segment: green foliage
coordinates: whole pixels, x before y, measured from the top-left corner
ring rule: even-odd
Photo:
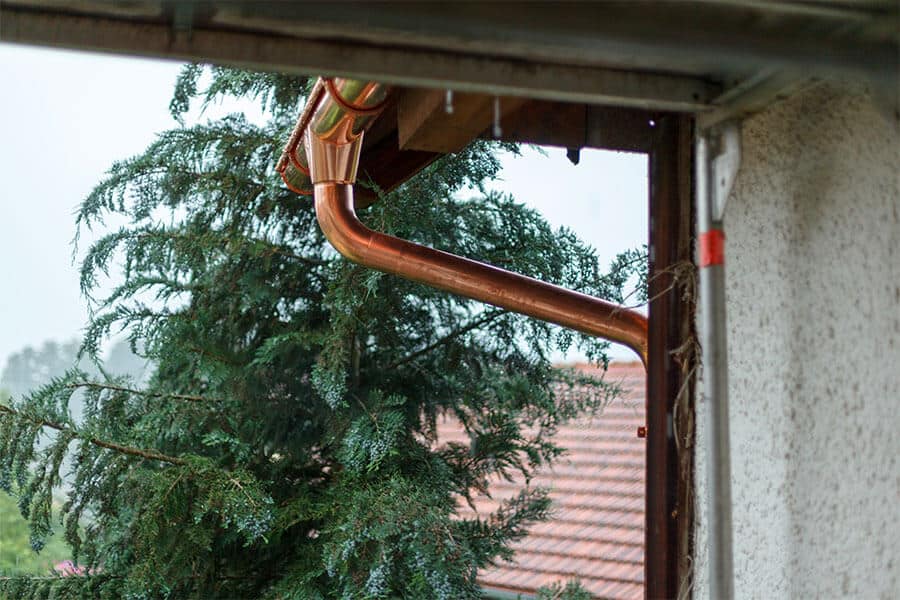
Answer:
[[[599,409],[616,391],[595,380],[592,394],[556,393],[586,378],[553,369],[548,358],[555,348],[576,344],[599,362],[607,344],[352,264],[338,256],[319,232],[311,202],[288,191],[272,171],[309,82],[294,77],[186,66],[170,108],[180,118],[194,102],[209,103],[231,94],[258,99],[271,118],[259,126],[236,114],[214,122],[189,123],[162,134],[144,153],[116,164],[83,203],[78,215],[79,227],[97,227],[110,212],[125,216],[129,224],[104,236],[86,252],[80,285],[95,304],[82,349],[94,356],[107,334],[122,330],[156,370],[144,384],[103,372],[98,376],[75,369],[0,410],[0,482],[6,490],[23,489],[19,505],[30,521],[32,544],[39,548],[51,530],[52,491],[60,487],[62,458],[71,456],[72,485],[60,514],[74,557],[94,575],[41,582],[6,581],[0,588],[6,595],[130,598],[477,598],[476,571],[511,555],[510,544],[549,513],[546,491],[528,487],[493,513],[472,520],[457,517],[457,503],[489,490],[490,477],[530,474],[562,453],[552,438],[560,425],[581,411]],[[594,253],[567,230],[553,231],[539,215],[504,195],[484,193],[482,184],[500,171],[494,144],[478,140],[459,153],[444,157],[366,211],[361,218],[374,228],[603,297],[620,298],[628,270],[600,273]],[[441,444],[435,439],[437,419],[450,415],[459,420],[470,442]],[[95,298],[102,276],[121,264],[124,281],[105,297]],[[73,419],[70,403],[83,396],[83,417]]]
[[[564,585],[560,583],[556,583],[542,588],[538,590],[537,600],[591,600],[592,595],[575,580],[570,580]]]
[[[101,372],[142,380],[146,377],[149,367],[146,361],[132,352],[127,342],[120,341],[112,345],[106,358],[101,366],[86,356],[79,356],[80,343],[75,339],[61,343],[50,340],[35,348],[27,346],[9,356],[0,376],[0,403],[5,403],[11,397],[21,397],[34,391],[56,378],[64,376],[66,372],[76,367],[94,377],[100,376]],[[83,409],[81,398],[77,395],[71,399],[69,409],[76,420],[80,419]]]
[[[606,277],[610,284],[610,299],[620,304],[641,305],[648,303],[648,286],[647,275],[649,270],[647,244],[641,249],[629,249],[619,254],[614,260]],[[630,293],[624,295],[622,291],[626,289],[631,278],[636,280]]]

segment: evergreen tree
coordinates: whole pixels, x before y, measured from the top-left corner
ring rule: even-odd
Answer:
[[[616,391],[594,380],[584,394],[557,394],[560,387],[586,383],[579,375],[551,368],[550,352],[576,343],[591,357],[602,362],[607,344],[355,265],[338,256],[319,232],[311,200],[290,193],[272,170],[311,82],[297,77],[187,65],[178,81],[170,110],[180,122],[193,103],[211,103],[228,96],[259,100],[269,120],[258,126],[237,113],[212,122],[185,123],[162,134],[143,154],[115,164],[80,207],[79,227],[95,227],[111,212],[127,216],[129,224],[95,242],[83,260],[81,284],[89,298],[103,273],[121,263],[124,281],[107,297],[97,299],[82,350],[95,354],[103,337],[121,328],[155,370],[144,384],[108,374],[93,379],[78,368],[0,409],[0,485],[15,495],[31,527],[31,545],[38,550],[51,532],[51,499],[65,455],[73,455],[74,484],[60,513],[74,558],[93,574],[48,581],[9,579],[0,588],[10,597],[197,598],[478,598],[476,571],[512,554],[509,546],[550,510],[546,491],[530,487],[480,519],[458,519],[456,504],[488,490],[490,477],[529,474],[561,453],[551,438],[559,425],[580,412],[599,408]],[[482,186],[500,171],[494,143],[478,140],[459,153],[442,158],[360,215],[373,228],[617,301],[635,261],[602,275],[593,251],[567,230],[553,231],[537,213]],[[435,438],[435,422],[448,416],[460,421],[470,444],[440,444]],[[84,419],[73,421],[67,403],[79,391],[85,395]]]

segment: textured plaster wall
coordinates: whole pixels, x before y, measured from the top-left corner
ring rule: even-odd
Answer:
[[[743,123],[743,162],[726,214],[726,251],[735,572],[735,593],[740,598],[900,598],[900,252],[900,133],[860,89],[820,84],[775,105]],[[705,405],[698,399],[697,491],[699,508],[695,597],[706,597],[706,438]]]

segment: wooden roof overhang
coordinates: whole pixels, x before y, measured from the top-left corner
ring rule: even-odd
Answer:
[[[366,132],[360,163],[360,177],[362,181],[370,180],[384,191],[390,191],[442,155],[459,151],[474,139],[482,137],[504,141],[561,147],[576,152],[583,148],[600,148],[620,151],[648,153],[651,149],[654,124],[663,111],[656,111],[568,102],[501,97],[475,93],[454,93],[449,99],[450,113],[446,91],[421,88],[404,88],[396,91],[387,107]],[[357,191],[357,199],[364,205],[374,200],[374,193],[361,185]]]

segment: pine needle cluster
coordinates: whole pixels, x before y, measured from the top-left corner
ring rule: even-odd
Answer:
[[[600,408],[616,390],[551,367],[551,352],[577,343],[594,360],[603,361],[606,344],[349,263],[336,254],[319,231],[311,202],[288,191],[272,170],[311,82],[304,78],[188,65],[180,76],[170,108],[180,125],[163,133],[141,155],[116,163],[79,208],[78,227],[99,227],[110,214],[127,218],[127,225],[105,234],[88,249],[81,268],[81,286],[95,307],[83,344],[84,355],[96,357],[107,335],[125,330],[135,350],[155,366],[145,383],[75,370],[0,408],[0,487],[15,495],[31,527],[31,546],[40,549],[60,518],[75,561],[86,568],[85,576],[0,581],[0,593],[12,598],[440,598],[479,597],[477,570],[511,556],[510,545],[551,511],[546,491],[529,486],[494,512],[472,520],[457,517],[457,504],[489,490],[491,478],[531,473],[563,452],[552,439],[559,425],[581,412]],[[446,156],[362,213],[363,220],[376,229],[606,298],[620,298],[634,260],[608,274],[600,273],[595,254],[569,231],[552,229],[537,213],[483,186],[500,172],[496,144],[481,139],[457,154]],[[238,113],[213,121],[183,122],[190,107],[230,97],[260,101],[268,120],[258,125]],[[468,444],[445,444],[436,439],[436,422],[450,415],[467,432]],[[60,494],[64,463],[72,468],[63,506],[54,509],[54,494]],[[97,298],[106,274],[122,274],[112,292]],[[585,394],[558,394],[559,388],[590,383]],[[78,394],[84,413],[74,418],[69,406]]]

